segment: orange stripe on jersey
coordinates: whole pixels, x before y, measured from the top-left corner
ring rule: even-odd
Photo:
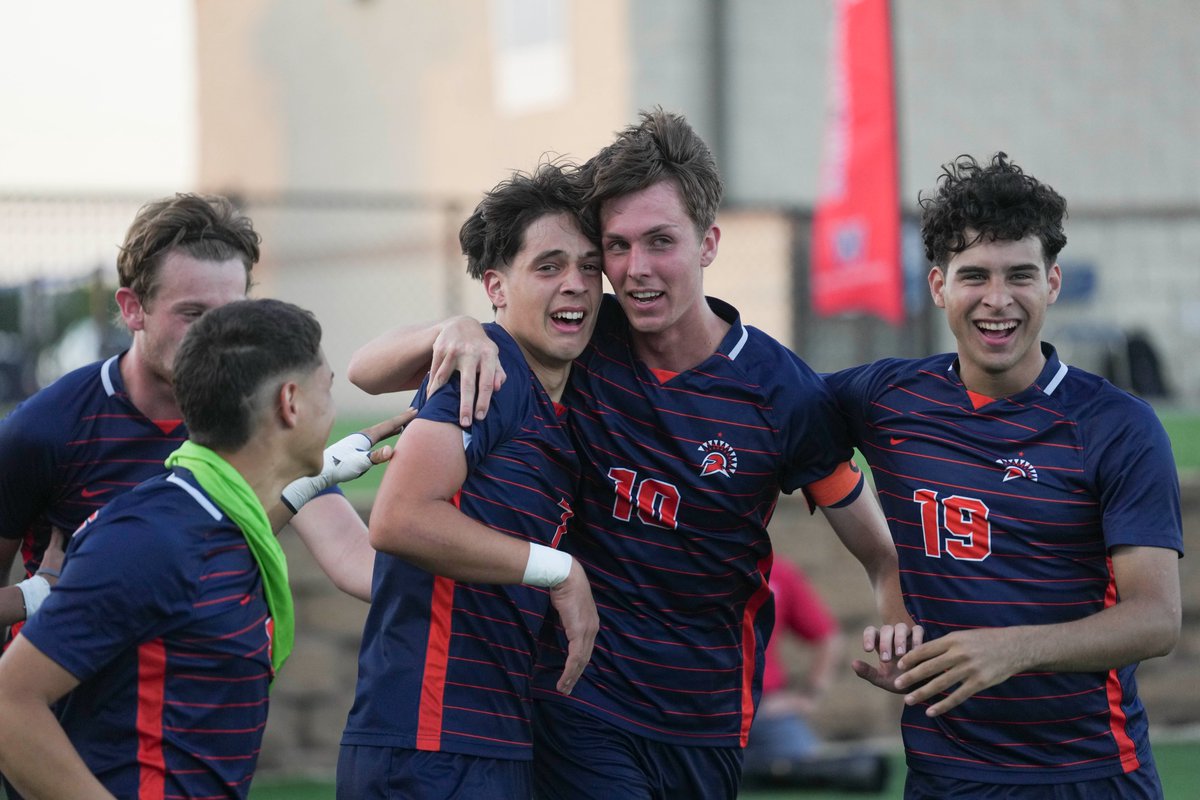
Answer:
[[[851,494],[863,478],[861,471],[853,460],[840,465],[829,475],[805,487],[805,492],[815,505],[823,507],[831,506],[841,501]]]
[[[758,563],[757,568],[761,583],[747,602],[743,613],[742,626],[742,666],[740,742],[742,747],[746,747],[755,710],[753,699],[753,680],[757,666],[756,660],[757,648],[755,621],[758,612],[770,597],[771,592],[766,576],[769,574],[773,557],[769,555]]]
[[[448,660],[455,581],[441,576],[435,576],[431,607],[429,632],[421,688],[421,698],[419,704],[416,749],[436,752],[441,749],[441,738],[445,687],[448,669]]]
[[[660,385],[668,382],[680,374],[679,372],[662,369],[653,369],[652,367],[651,371],[659,381]]]
[[[1110,717],[1109,727],[1117,746],[1121,765],[1125,773],[1133,772],[1140,767],[1140,762],[1136,754],[1136,745],[1128,734],[1126,728],[1127,718],[1122,706],[1123,689],[1116,669],[1107,671],[1106,688]],[[1104,607],[1109,608],[1117,603],[1117,592],[1111,555],[1105,560],[1109,577],[1104,600]]]
[[[161,639],[156,639],[139,646],[137,650],[137,695],[136,726],[138,746],[137,757],[139,767],[138,798],[163,798],[165,788],[165,762],[162,737],[165,688],[166,658],[165,647]]]

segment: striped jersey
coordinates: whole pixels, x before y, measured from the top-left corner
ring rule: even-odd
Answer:
[[[186,430],[181,420],[153,422],[134,406],[127,395],[119,367],[119,355],[73,371],[18,405],[0,424],[0,538],[25,539],[26,570],[35,571],[54,525],[69,535],[95,510],[144,480],[164,472],[163,460],[186,439]]]
[[[584,470],[578,513],[586,528],[565,545],[587,570],[599,612],[600,628],[591,661],[569,698],[554,690],[566,654],[560,630],[542,651],[535,680],[535,699],[569,704],[646,738],[685,745],[744,746],[760,691],[764,649],[773,624],[773,606],[767,581],[773,552],[767,530],[780,491],[790,492],[828,478],[851,454],[834,400],[819,377],[792,352],[757,329],[743,325],[735,308],[710,297],[709,306],[731,326],[714,354],[682,374],[655,373],[634,357],[625,316],[612,296],[605,296],[592,343],[574,366],[566,399]]]
[[[1150,407],[1098,377],[1062,363],[1051,346],[1043,345],[1047,363],[1033,385],[1011,396],[994,400],[971,392],[960,382],[953,353],[917,360],[889,359],[827,376],[870,468],[897,547],[905,604],[929,640],[962,629],[1066,622],[1094,614],[1117,601],[1110,549],[1124,545],[1182,549],[1179,485],[1168,438]],[[1019,674],[972,697],[947,714],[929,720],[922,705],[903,709],[902,728],[910,769],[953,778],[999,784],[1061,783],[1102,778],[1136,770],[1150,756],[1146,714],[1137,694],[1134,665],[1105,672]]]
[[[267,720],[271,624],[258,569],[240,528],[224,516],[184,468],[152,479],[116,498],[74,535],[60,582],[21,632],[38,649],[81,681],[60,705],[60,722],[88,767],[114,796],[129,798],[198,797],[246,798]]]
[[[425,571],[396,556],[383,553],[376,555],[371,602],[361,647],[357,691],[341,744],[384,746],[516,760],[531,760],[529,683],[537,638],[550,607],[548,590],[533,586],[460,583]],[[556,548],[564,537],[577,490],[579,467],[574,447],[556,407],[526,363],[514,339],[495,323],[483,326],[499,349],[500,361],[508,377],[484,420],[476,420],[463,437],[468,474],[455,502],[465,515],[514,537]],[[423,387],[417,398],[419,418],[458,425],[459,391],[455,380],[425,399]]]

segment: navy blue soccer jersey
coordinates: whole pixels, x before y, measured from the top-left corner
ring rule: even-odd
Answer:
[[[34,572],[53,525],[69,535],[96,509],[146,479],[164,472],[163,462],[187,437],[181,420],[158,423],[145,417],[128,399],[120,372],[117,355],[109,359],[75,370],[20,404],[0,424],[0,537],[11,539],[25,538],[26,568]]]
[[[371,604],[360,654],[357,690],[342,744],[405,748],[518,760],[531,760],[529,683],[537,638],[550,605],[547,589],[521,585],[507,586],[461,583],[426,572],[397,557],[382,553],[376,556]],[[506,534],[555,548],[563,540],[577,489],[580,468],[573,445],[556,407],[528,367],[515,341],[499,325],[489,324],[483,327],[499,347],[500,361],[509,379],[494,397],[488,416],[463,433],[468,475],[458,496],[458,508],[466,515]],[[458,425],[459,390],[454,380],[426,400],[419,393],[419,418]]]
[[[767,581],[773,551],[767,529],[779,495],[828,479],[852,454],[834,401],[820,377],[790,351],[760,331],[743,325],[735,309],[719,300],[707,302],[731,327],[715,353],[690,371],[673,375],[656,374],[634,357],[625,318],[614,298],[605,297],[591,346],[575,364],[566,398],[584,470],[578,513],[586,528],[565,546],[587,570],[601,623],[592,660],[569,698],[554,690],[566,654],[560,631],[542,650],[535,679],[535,699],[568,703],[641,736],[674,744],[743,747],[761,688],[764,649],[773,624],[773,606]]]
[[[267,718],[271,627],[260,574],[241,530],[214,505],[186,469],[175,469],[123,494],[95,515],[73,538],[61,579],[38,612],[24,626],[22,634],[43,653],[81,681],[61,705],[61,725],[91,771],[115,796],[127,798],[198,797],[243,798],[248,794]]]
[[[953,353],[920,360],[886,360],[830,375],[827,379],[869,464],[897,547],[905,604],[930,640],[960,629],[1067,622],[1096,613],[1117,601],[1110,551],[1116,546],[1148,546],[1182,550],[1179,486],[1169,442],[1151,407],[1096,376],[1063,364],[1049,345],[1042,346],[1048,361],[1032,387],[996,400],[969,393],[959,378]],[[1054,783],[1096,779],[1132,771],[1149,758],[1146,714],[1136,692],[1135,665],[1107,672],[1019,674],[972,697],[947,714],[929,720],[925,705],[904,708],[902,726],[910,768],[952,778],[993,783]]]

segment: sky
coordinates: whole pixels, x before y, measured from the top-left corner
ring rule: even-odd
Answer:
[[[196,170],[196,107],[193,0],[3,0],[0,4],[0,193],[26,190],[81,192],[170,190],[194,185]]]

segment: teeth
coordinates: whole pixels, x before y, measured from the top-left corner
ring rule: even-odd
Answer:
[[[581,311],[564,311],[562,312],[556,312],[552,314],[553,318],[566,321],[581,321],[585,314]]]
[[[1005,331],[1013,329],[1016,327],[1016,322],[1003,322],[978,321],[977,326],[984,330],[997,331]]]
[[[635,291],[630,293],[635,299],[642,300],[649,300],[657,297],[662,293],[655,291]]]

